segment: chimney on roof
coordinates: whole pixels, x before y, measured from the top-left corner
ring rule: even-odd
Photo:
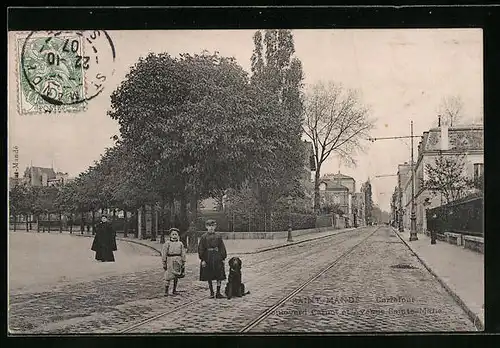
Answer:
[[[441,150],[448,150],[449,145],[448,132],[448,126],[444,126],[442,127],[441,128]]]

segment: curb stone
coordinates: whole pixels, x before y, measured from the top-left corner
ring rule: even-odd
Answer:
[[[433,276],[442,286],[453,298],[457,303],[466,313],[473,324],[478,331],[484,331],[484,325],[478,315],[471,310],[460,297],[460,296],[447,285],[445,281],[438,276],[432,269],[414,250],[409,244],[400,234],[399,232],[392,227],[394,232],[408,248],[412,253],[420,262]]]
[[[116,237],[117,240],[122,241],[123,241],[139,245],[144,246],[155,251],[156,252],[161,256],[161,251],[150,245],[136,240],[125,238],[120,237]],[[75,236],[82,237],[90,237],[88,238],[95,237],[92,235],[81,235],[75,234]]]
[[[260,248],[254,251],[238,253],[241,254],[245,255],[252,254],[257,254],[263,252],[269,251],[286,247],[299,244],[315,240],[318,240],[330,237],[336,235],[348,232],[349,231],[354,230],[354,228],[351,228],[347,229],[342,229],[341,231],[323,236],[310,238],[295,242],[291,242],[286,244],[283,244],[265,248]],[[232,254],[234,253],[230,253],[228,254]]]
[[[300,241],[292,242],[286,244],[282,244],[270,247],[261,248],[253,251],[236,253],[228,253],[228,255],[251,255],[274,250],[311,241],[323,239],[336,235],[345,233],[353,230],[356,228],[350,228],[346,229],[343,229],[337,232],[329,234],[324,236],[308,238]],[[118,240],[132,243],[147,247],[155,251],[161,256],[161,251],[153,246],[133,239],[129,239],[120,237],[115,238]],[[75,234],[75,236],[84,237],[94,237],[91,235],[79,235]]]

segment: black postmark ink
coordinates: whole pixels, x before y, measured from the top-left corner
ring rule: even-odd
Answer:
[[[98,96],[104,89],[104,83],[110,75],[114,74],[114,64],[116,57],[116,51],[112,40],[107,32],[99,30],[91,31],[61,31],[31,32],[22,42],[22,48],[20,54],[20,91],[23,95],[22,101],[30,108],[44,112],[50,105],[59,107],[70,106],[74,107],[87,102]]]

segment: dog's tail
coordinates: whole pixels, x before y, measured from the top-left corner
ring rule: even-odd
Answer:
[[[250,291],[246,291],[243,295],[247,295],[250,294]]]

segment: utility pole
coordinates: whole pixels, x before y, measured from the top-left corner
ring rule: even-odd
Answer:
[[[398,215],[398,228],[399,232],[404,232],[403,223],[403,216],[402,197],[402,188],[400,175],[398,175],[398,200],[399,204]]]
[[[411,214],[410,218],[411,222],[410,225],[410,239],[408,240],[413,241],[418,240],[416,229],[416,216],[415,207],[414,180],[415,182],[414,170],[413,137],[413,121],[411,121],[411,183],[412,187],[411,208]]]
[[[412,191],[411,204],[411,208],[410,221],[411,219],[410,228],[410,241],[418,240],[416,232],[416,216],[415,212],[414,191],[414,175],[413,171],[414,167],[413,150],[413,138],[419,138],[422,136],[413,136],[413,121],[411,121],[411,136],[398,136],[388,137],[370,138],[367,139],[372,142],[379,140],[405,139],[411,139],[411,175]],[[401,202],[402,189],[401,191],[400,189],[400,206],[402,209]],[[400,232],[403,232],[403,227],[401,222],[400,227]],[[398,179],[399,186],[401,184]],[[400,186],[401,189],[403,188]]]

